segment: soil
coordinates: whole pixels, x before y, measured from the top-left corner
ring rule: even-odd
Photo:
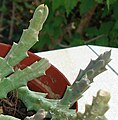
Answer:
[[[17,95],[17,91],[13,91],[9,93],[7,97],[8,98],[2,99],[0,99],[0,110],[1,114],[14,116],[22,120],[25,120],[23,119],[27,116],[31,116],[37,112],[33,111],[27,111],[27,108],[26,107],[21,100],[19,100]]]
[[[18,96],[17,91],[13,91],[9,93],[8,92],[7,98],[1,99],[0,100],[0,114],[8,115],[13,116],[22,120],[23,120],[28,116],[29,117],[34,115],[35,113],[36,115],[36,111],[31,110],[33,111],[27,111],[27,109],[23,102],[19,99],[18,100]],[[42,120],[50,120],[50,118],[45,118]],[[75,108],[75,106],[71,107],[74,108]]]

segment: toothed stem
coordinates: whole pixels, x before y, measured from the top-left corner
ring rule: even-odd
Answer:
[[[24,86],[25,87],[21,87],[18,89],[18,93],[19,99],[21,99],[25,105],[26,105],[28,110],[32,110],[39,111],[37,110],[45,108],[45,110],[49,110],[49,109],[52,105],[52,103],[48,101],[51,101],[45,98],[47,94],[43,93],[45,94],[39,92],[35,92],[28,89],[28,87]]]
[[[27,50],[29,50],[38,40],[38,35],[40,30],[41,30],[44,23],[48,15],[48,7],[46,5],[42,4],[43,5],[38,6],[34,13],[33,17],[30,22],[30,24],[28,28],[29,29],[24,30],[20,40],[18,44],[16,43],[14,43],[11,49],[5,58],[8,63],[10,66],[14,66],[27,56],[27,52],[26,54]]]
[[[75,120],[76,114],[76,110],[70,109],[68,109],[68,106],[64,105],[66,106],[62,106],[58,104],[60,100],[49,99],[45,98],[46,94],[38,93],[40,92],[35,92],[30,90],[25,86],[26,87],[21,87],[18,89],[18,93],[19,99],[21,99],[25,105],[26,105],[28,110],[33,110],[37,111],[41,109],[43,109],[49,113],[50,113],[52,118],[54,119],[56,117],[57,120],[60,120],[60,118],[63,118],[63,120],[67,118],[70,118],[70,120]]]
[[[23,120],[44,120],[47,114],[47,113],[44,109],[40,109],[36,114],[30,117],[27,117]]]
[[[45,96],[40,96],[40,95],[36,97],[32,96],[32,92],[25,88],[24,91],[21,87],[18,92],[19,94],[20,99],[22,100],[29,110],[33,110],[33,109],[37,111],[39,109],[43,109],[51,113],[52,117],[52,120],[59,120],[61,119],[66,120],[68,118],[69,120],[73,120],[77,119],[77,115],[75,110],[69,109],[82,95],[83,92],[87,89],[88,89],[90,83],[93,82],[93,78],[97,75],[106,70],[106,68],[105,67],[110,60],[110,52],[105,52],[105,53],[99,56],[94,62],[94,64],[92,60],[84,71],[81,70],[79,75],[78,77],[72,85],[73,86],[68,86],[64,95],[62,99],[58,100],[50,100],[44,97]],[[100,101],[98,101],[99,99],[102,100],[100,96],[101,95],[100,93],[102,92],[98,92],[98,95],[96,99],[98,103],[98,105]],[[104,114],[105,111],[102,111],[103,110],[105,109],[105,107],[104,105],[101,109],[101,110]],[[103,116],[101,117],[99,114],[101,120],[103,119],[104,120],[106,118]],[[23,97],[26,96],[27,98]],[[24,101],[27,100],[27,102]],[[24,92],[27,91],[26,93]],[[33,103],[35,104],[30,104]],[[106,58],[107,56],[107,60]],[[33,94],[35,94],[34,92]]]
[[[8,53],[5,58],[5,59],[4,61],[1,57],[0,60],[0,80],[7,76],[8,75],[13,72],[13,71],[12,67],[19,63],[22,60],[26,57],[28,56],[27,52],[38,40],[38,35],[40,30],[41,30],[44,23],[45,22],[48,15],[48,7],[46,5],[42,4],[43,5],[38,6],[34,13],[33,17],[30,22],[30,24],[28,28],[29,29],[24,30],[20,40],[18,44],[17,43],[13,43],[13,45],[9,52]]]
[[[97,92],[97,96],[92,98],[94,99],[93,100],[92,105],[86,105],[84,114],[81,114],[79,117],[80,120],[84,120],[82,119],[87,120],[107,120],[107,119],[104,115],[107,110],[109,109],[108,102],[110,99],[110,94],[108,92],[101,90],[100,90]]]
[[[85,70],[80,70],[80,72],[77,78],[74,83],[70,86],[68,86],[64,95],[64,96],[60,102],[60,104],[65,105],[65,104],[70,107],[76,102],[89,87],[89,84],[93,82],[93,78],[97,76],[99,74],[105,71],[106,70],[105,66],[109,63],[111,59],[110,60],[111,51],[109,51],[105,52],[106,53],[100,55],[96,60],[91,60],[91,61],[88,66],[87,66]]]
[[[12,67],[8,66],[10,65],[5,61],[5,59],[0,57],[0,81],[6,76],[10,73],[14,71]]]
[[[0,93],[0,98],[4,98],[6,97],[8,92],[10,92],[10,91],[18,88],[22,86],[25,86],[26,85],[28,81],[35,79],[37,77],[39,77],[45,74],[45,72],[50,66],[49,62],[47,61],[49,60],[43,59],[42,59],[38,62],[36,62],[32,64],[32,65],[25,68],[26,69],[20,70],[20,69],[18,70],[13,74],[6,78],[5,78],[1,81],[0,82],[0,89],[1,95]]]
[[[14,116],[4,115],[0,114],[0,120],[20,120],[20,119],[13,117]]]
[[[69,109],[70,108],[66,105],[61,105],[59,104],[60,100],[49,99],[45,98],[46,96],[46,94],[38,93],[40,92],[35,92],[30,90],[26,87],[20,87],[18,90],[19,97],[27,107],[28,110],[33,110],[38,111],[42,109],[44,110],[46,114],[45,117],[48,114],[50,114],[50,119],[53,120],[61,120],[61,119],[65,120],[69,119],[67,120],[107,120],[105,116],[104,115],[106,111],[107,111],[109,107],[108,106],[108,102],[110,98],[110,94],[107,92],[102,90],[98,91],[97,96],[93,98],[93,100],[92,105],[86,105],[86,109],[84,114],[75,111],[77,110]],[[29,119],[28,117],[26,120]]]

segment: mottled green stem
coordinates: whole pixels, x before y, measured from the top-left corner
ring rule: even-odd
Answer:
[[[110,60],[111,51],[109,51],[105,52],[106,53],[100,55],[96,60],[91,60],[91,61],[88,66],[87,66],[85,70],[80,70],[80,72],[77,78],[71,86],[68,86],[64,95],[64,96],[60,102],[60,104],[69,106],[69,107],[73,105],[82,95],[85,91],[86,90],[89,88],[89,84],[93,82],[93,78],[97,76],[99,74],[105,71],[106,70],[105,66],[109,63],[111,59]]]
[[[78,116],[79,120],[84,120],[82,119],[87,120],[107,120],[107,119],[104,115],[107,110],[109,109],[108,102],[110,99],[110,94],[108,92],[101,90],[100,89],[97,93],[97,96],[92,98],[94,99],[93,100],[92,105],[87,105],[85,106],[85,110],[84,114],[78,113]]]
[[[82,93],[87,89],[88,89],[90,83],[93,82],[93,78],[102,72],[106,70],[105,66],[106,66],[109,61],[111,60],[110,57],[111,52],[109,51],[110,52],[106,52],[98,57],[95,61],[91,61],[85,70],[81,70],[79,74],[79,75],[75,81],[72,85],[73,86],[68,86],[65,93],[63,98],[60,100],[51,100],[47,99],[43,96],[44,97],[36,96],[39,98],[33,97],[32,96],[32,92],[25,88],[24,91],[21,87],[19,90],[19,95],[20,99],[24,102],[28,109],[35,109],[37,111],[39,109],[43,109],[52,113],[53,113],[52,118],[52,120],[58,120],[62,118],[66,120],[66,118],[67,118],[71,120],[75,120],[76,116],[76,112],[72,110],[68,109],[82,96]],[[24,96],[27,96],[27,98],[24,98]],[[24,101],[26,100],[27,102]],[[30,104],[33,103],[35,104]],[[33,94],[35,94],[34,92]]]
[[[0,57],[0,81],[2,79],[10,73],[12,73],[14,71],[13,68],[9,66],[9,65],[5,60],[5,59]]]
[[[41,93],[32,91],[30,90],[25,86],[18,89],[19,97],[23,101],[26,106],[28,105],[28,109],[31,110],[36,110],[37,112],[34,116],[30,117],[26,117],[25,120],[39,120],[39,118],[49,118],[49,115],[47,114],[50,114],[50,119],[53,120],[107,120],[107,119],[104,115],[107,110],[109,109],[108,104],[109,99],[110,101],[110,94],[108,92],[101,90],[99,90],[96,97],[93,97],[93,100],[92,105],[86,105],[84,113],[76,112],[75,110],[69,109],[65,106],[59,106],[58,104],[59,100],[52,100],[45,98],[46,94]],[[0,115],[0,120],[18,120],[20,119],[16,118],[9,116],[4,115]],[[43,111],[43,116],[42,114]]]
[[[51,114],[50,115],[51,120],[107,120],[105,116],[104,115],[106,111],[107,111],[109,107],[108,106],[108,102],[110,98],[110,94],[107,92],[102,90],[98,91],[97,95],[93,100],[92,105],[86,105],[86,109],[84,113],[83,114],[78,112],[77,114],[76,110],[70,109],[69,108],[69,107],[65,105],[61,105],[59,104],[60,100],[49,99],[45,98],[46,96],[46,94],[41,93],[32,91],[30,90],[25,86],[26,87],[20,87],[18,90],[18,95],[19,97],[27,107],[28,110],[34,110],[38,112],[38,111],[43,109],[46,117],[47,114]],[[42,116],[37,116],[37,118],[41,117]],[[25,119],[28,120],[30,120],[30,118]],[[32,120],[32,117],[35,118],[32,115],[31,120]],[[36,120],[38,120],[37,119],[33,119]]]
[[[49,113],[51,113],[51,115],[52,119],[56,118],[58,120],[62,120],[59,118],[63,118],[63,120],[67,119],[65,118],[70,118],[67,120],[75,120],[76,114],[76,110],[70,109],[69,110],[68,106],[64,105],[66,106],[62,106],[58,104],[60,100],[49,99],[45,98],[46,94],[38,93],[40,92],[35,92],[30,90],[25,86],[26,87],[21,87],[18,89],[18,93],[19,99],[21,99],[25,105],[26,105],[28,110],[33,110],[37,111],[41,109],[43,109]]]
[[[36,92],[29,90],[27,86],[23,86],[25,87],[20,87],[18,90],[18,95],[19,99],[21,99],[25,105],[26,105],[28,110],[33,110],[37,111],[40,109],[46,108],[44,109],[48,111],[50,108],[50,107],[54,105],[56,101],[54,100],[49,99],[45,98],[47,94],[45,93]]]
[[[40,109],[35,115],[28,117],[27,117],[23,120],[44,120],[46,117],[47,113],[44,109]]]
[[[25,69],[21,70],[20,69],[18,70],[13,74],[6,78],[5,78],[1,81],[0,82],[0,93],[1,91],[0,96],[0,98],[4,98],[8,95],[6,94],[12,90],[19,88],[19,87],[27,85],[27,82],[36,78],[37,77],[39,77],[45,74],[45,72],[50,66],[50,65],[47,59],[42,59],[39,61],[34,63],[30,66],[26,67]]]
[[[0,120],[21,120],[12,116],[6,115],[2,115],[1,113],[0,118]]]
[[[14,43],[12,47],[6,56],[4,62],[1,57],[0,59],[0,79],[1,79],[6,76],[13,72],[12,66],[15,66],[17,64],[27,56],[27,52],[38,40],[38,36],[39,32],[42,28],[43,25],[48,15],[48,7],[46,5],[42,4],[43,5],[38,6],[34,13],[33,17],[30,22],[30,24],[28,28],[29,29],[24,30],[20,40],[18,44],[16,43]]]
[[[33,17],[30,22],[30,24],[28,28],[29,29],[24,30],[22,35],[18,44],[16,43],[14,43],[11,49],[5,58],[8,63],[10,66],[14,66],[27,56],[26,52],[38,41],[38,35],[40,30],[41,30],[44,23],[48,15],[48,7],[46,5],[42,4],[43,5],[38,6],[34,13]]]

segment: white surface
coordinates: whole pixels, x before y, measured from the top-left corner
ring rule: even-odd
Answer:
[[[49,59],[50,63],[51,63],[55,66],[67,77],[71,84],[74,81],[80,69],[80,68],[84,69],[90,61],[91,57],[92,59],[96,59],[97,55],[87,46],[82,46],[80,47],[69,48],[67,49],[57,50],[46,52],[38,53],[36,54],[40,56]],[[94,79],[94,83],[92,83],[90,88],[85,92],[83,97],[78,101],[78,105],[79,111],[83,112],[84,111],[84,107],[86,103],[89,104],[91,104],[92,100],[92,96],[95,96],[98,90],[101,89],[109,91],[111,94],[111,99],[109,103],[110,107],[110,108],[106,114],[106,116],[108,119],[109,120],[118,120],[118,92],[117,94],[118,88],[118,77],[114,71],[110,69],[107,65],[107,71],[101,74]],[[112,54],[111,59],[112,57],[112,61],[110,64],[110,66],[112,66],[114,70],[118,72],[118,62],[117,64],[118,58],[118,49],[106,48],[105,47],[89,46],[92,47],[96,52],[96,53],[100,54],[107,50],[112,49]]]
[[[47,52],[37,53],[36,54],[42,57],[43,57],[47,58],[50,62],[52,64],[56,67],[67,77],[71,84],[73,83],[73,82],[76,78],[81,67],[82,68],[84,69],[90,61],[90,58],[94,57],[95,59],[96,55],[86,46],[82,46],[80,47],[75,47],[66,49],[58,50],[51,51]]]

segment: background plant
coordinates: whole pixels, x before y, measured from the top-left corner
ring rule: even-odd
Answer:
[[[0,37],[1,37],[0,41],[3,42],[11,44],[14,42],[12,41],[18,42],[22,32],[22,29],[27,28],[28,24],[28,20],[31,18],[35,7],[39,5],[40,3],[44,3],[48,5],[50,10],[49,18],[48,19],[40,35],[39,40],[40,38],[40,43],[38,43],[34,46],[32,48],[33,52],[45,50],[55,49],[74,46],[86,44],[90,44],[107,46],[118,47],[118,11],[118,1],[116,0],[105,0],[107,1],[101,0],[63,0],[65,1],[59,0],[24,0],[11,0],[1,0],[0,5]]]

